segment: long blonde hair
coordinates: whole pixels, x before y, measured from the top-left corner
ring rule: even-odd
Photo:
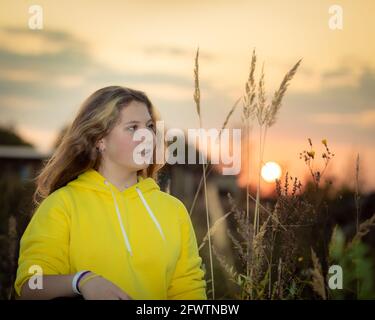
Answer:
[[[98,90],[89,96],[82,104],[76,117],[65,133],[56,149],[50,159],[46,161],[36,179],[36,189],[33,199],[35,204],[37,205],[50,194],[75,179],[78,175],[91,168],[98,169],[101,160],[101,156],[96,147],[96,143],[102,138],[107,135],[116,124],[119,119],[119,112],[132,101],[142,102],[146,105],[153,121],[156,122],[159,118],[158,114],[150,100],[144,92],[120,86],[109,86]],[[165,164],[157,164],[154,161],[146,168],[137,172],[139,176],[157,178],[157,173]],[[153,159],[155,160],[155,151]]]

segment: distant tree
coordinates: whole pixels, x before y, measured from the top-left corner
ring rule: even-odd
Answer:
[[[24,146],[28,146],[32,147],[34,146],[30,143],[26,141],[17,133],[13,127],[6,127],[2,126],[4,127],[0,127],[0,145],[6,145],[10,146],[11,145]]]

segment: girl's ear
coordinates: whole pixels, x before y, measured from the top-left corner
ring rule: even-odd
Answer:
[[[103,139],[101,139],[97,142],[96,147],[96,148],[99,152],[103,153],[101,152],[105,151],[105,148]]]

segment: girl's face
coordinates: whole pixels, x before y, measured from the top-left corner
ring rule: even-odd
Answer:
[[[151,158],[155,147],[155,130],[153,121],[145,104],[137,101],[133,101],[121,109],[119,121],[106,137],[101,140],[99,147],[103,150],[102,155],[104,162],[110,161],[111,162],[130,171],[136,171],[144,169],[148,167],[149,163],[138,164],[135,160],[133,152],[136,147],[145,140],[144,136],[139,142],[133,139],[136,130],[141,129],[147,129],[152,135],[152,147],[149,156]],[[139,157],[138,152],[145,150],[139,146],[136,151]],[[141,158],[148,158],[144,151],[141,154]]]

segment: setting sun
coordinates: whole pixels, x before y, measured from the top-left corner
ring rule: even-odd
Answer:
[[[268,162],[262,167],[261,171],[261,175],[263,179],[267,182],[273,182],[281,177],[281,166],[274,162]]]

